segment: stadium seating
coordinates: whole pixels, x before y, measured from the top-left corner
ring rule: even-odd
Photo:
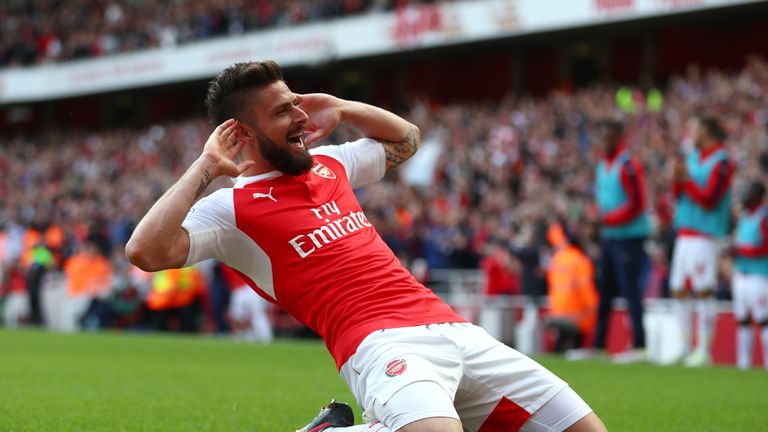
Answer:
[[[452,268],[477,269],[490,244],[502,242],[524,243],[536,226],[555,217],[562,218],[590,253],[595,253],[592,173],[598,152],[593,143],[591,121],[604,117],[623,118],[627,124],[627,140],[646,166],[655,223],[654,277],[649,278],[649,294],[660,297],[670,244],[664,241],[670,228],[670,164],[683,147],[690,145],[684,121],[697,109],[705,107],[721,116],[730,134],[727,144],[738,166],[734,190],[739,191],[747,179],[765,179],[768,162],[768,112],[762,104],[768,84],[768,64],[759,57],[751,57],[741,71],[728,73],[691,67],[685,75],[671,77],[662,91],[662,101],[647,102],[647,88],[628,86],[633,105],[617,104],[618,87],[598,83],[575,91],[555,91],[540,99],[510,95],[499,102],[440,105],[425,99],[415,100],[404,115],[421,126],[424,145],[439,148],[434,175],[418,185],[410,184],[407,169],[359,192],[361,203],[382,236],[407,266],[422,258],[429,269]],[[191,118],[160,123],[137,129],[46,130],[33,136],[11,135],[0,139],[0,212],[1,259],[6,269],[16,262],[27,268],[34,264],[33,247],[41,242],[54,253],[53,269],[61,269],[83,243],[94,243],[118,270],[125,266],[122,249],[134,226],[152,203],[196,157],[211,128],[204,118]],[[332,138],[338,142],[355,138],[351,131],[341,130]],[[723,284],[722,296],[727,297],[727,284]]]
[[[388,10],[409,4],[426,2],[418,0],[302,0],[298,1],[190,0],[167,2],[117,0],[108,2],[43,0],[32,2],[4,2],[0,3],[0,67],[28,65],[95,57],[150,48],[174,46],[216,37],[231,35],[272,27],[281,27],[342,17],[373,11]]]

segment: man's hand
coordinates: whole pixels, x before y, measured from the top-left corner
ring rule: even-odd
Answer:
[[[738,254],[736,245],[733,239],[728,239],[722,246],[721,256],[727,257],[731,257],[732,258],[737,256]]]
[[[300,108],[308,115],[309,119],[305,126],[305,130],[311,134],[304,140],[308,146],[328,136],[342,122],[358,130],[365,136],[381,143],[384,149],[386,157],[386,170],[389,171],[400,165],[414,154],[420,145],[420,134],[417,127],[397,115],[377,107],[358,102],[341,99],[325,94],[309,94],[305,95],[297,95],[297,101]]]
[[[131,263],[146,271],[156,271],[169,268],[179,268],[185,264],[189,253],[190,243],[189,235],[181,226],[193,203],[202,193],[211,181],[222,174],[235,177],[254,165],[254,161],[246,161],[236,165],[233,159],[243,147],[243,142],[238,142],[236,130],[237,121],[230,119],[220,125],[212,132],[205,145],[202,154],[188,169],[184,174],[152,207],[137,226],[126,246],[126,253]]]
[[[343,100],[327,94],[315,93],[316,94],[297,95],[297,100],[300,108],[308,115],[309,119],[305,126],[305,131],[310,133],[305,139],[305,143],[308,147],[317,142],[330,135],[342,120],[342,114],[341,107]]]
[[[237,139],[237,123],[234,119],[229,119],[217,127],[212,133],[205,144],[201,157],[207,158],[213,165],[208,183],[216,177],[222,175],[226,175],[230,177],[237,177],[253,165],[255,162],[250,160],[235,164],[234,159],[243,147],[243,142]]]

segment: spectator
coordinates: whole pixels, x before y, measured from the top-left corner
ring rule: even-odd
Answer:
[[[167,47],[226,35],[230,35],[277,26],[294,25],[309,22],[356,15],[367,11],[395,9],[394,0],[311,0],[279,1],[259,0],[252,2],[241,0],[183,0],[168,2],[155,2],[146,0],[78,1],[62,1],[40,0],[33,3],[23,2],[3,2],[0,6],[0,22],[5,23],[0,29],[0,67],[30,65],[39,63],[95,57],[162,46]]]
[[[208,279],[208,296],[210,300],[215,329],[215,332],[222,334],[229,332],[230,328],[227,318],[227,314],[230,304],[232,291],[243,283],[242,280],[233,269],[221,263],[215,262],[212,268],[212,274]]]
[[[520,287],[518,271],[519,265],[504,246],[496,243],[489,243],[486,247],[486,254],[480,261],[479,267],[483,270],[485,282],[484,292],[486,296],[509,295],[515,295],[520,294]]]
[[[18,261],[13,261],[5,270],[5,276],[0,279],[0,310],[3,323],[10,328],[15,328],[21,325],[29,315],[28,301],[23,269]]]
[[[538,304],[538,299],[545,296],[547,290],[546,273],[544,259],[547,250],[546,243],[547,243],[546,236],[547,227],[544,221],[539,219],[534,219],[527,227],[523,228],[523,234],[521,238],[520,245],[513,243],[509,244],[510,252],[521,262],[521,289],[523,294]]]

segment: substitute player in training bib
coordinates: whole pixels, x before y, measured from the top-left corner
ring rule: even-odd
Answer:
[[[753,322],[758,325],[764,353],[768,351],[768,299],[768,204],[765,200],[765,186],[759,182],[753,182],[749,186],[743,200],[743,209],[738,221],[734,236],[734,272],[732,281],[733,301],[733,313],[739,324],[736,337],[737,366],[741,369],[748,369],[752,363],[753,333]],[[763,354],[764,366],[768,370],[768,355]]]
[[[674,298],[674,306],[683,334],[683,362],[685,366],[694,367],[710,364],[710,345],[715,315],[714,297],[718,276],[718,261],[722,242],[729,233],[731,221],[731,185],[734,168],[723,142],[726,136],[719,121],[713,117],[699,115],[690,119],[688,125],[695,147],[684,162],[675,167],[673,191],[677,199],[675,222],[677,233],[671,265],[669,284]],[[691,301],[695,304],[697,311],[697,342],[695,350],[691,350]]]
[[[532,360],[488,336],[483,330],[468,323],[405,270],[367,219],[352,190],[377,180],[410,157],[419,145],[419,129],[396,115],[375,107],[322,94],[295,95],[286,85],[276,62],[239,63],[221,72],[211,83],[206,102],[212,123],[219,124],[206,143],[201,156],[169,191],[159,199],[139,224],[126,248],[132,262],[148,271],[189,265],[213,257],[235,269],[259,295],[287,310],[323,338],[342,376],[363,409],[364,424],[355,427],[351,407],[334,401],[301,431],[459,432],[467,431],[605,431],[601,421],[568,385]],[[360,130],[367,138],[335,146],[322,146],[309,151],[306,147],[329,135],[342,122]],[[211,181],[218,176],[238,177],[234,187],[221,189],[192,205]],[[233,162],[239,154],[243,162]]]

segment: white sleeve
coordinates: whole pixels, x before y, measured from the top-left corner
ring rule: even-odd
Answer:
[[[214,259],[223,260],[226,255],[225,246],[226,241],[236,229],[233,200],[233,189],[224,187],[197,202],[191,209],[182,223],[182,227],[189,234],[190,242],[189,254],[184,265],[186,267],[207,259]]]
[[[331,157],[342,163],[346,170],[351,186],[355,188],[380,180],[386,174],[386,155],[382,144],[370,138],[364,138],[359,140],[338,145],[323,146],[311,150],[311,154],[319,154]]]

